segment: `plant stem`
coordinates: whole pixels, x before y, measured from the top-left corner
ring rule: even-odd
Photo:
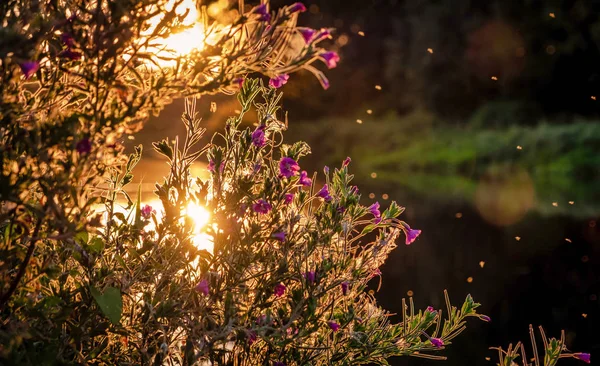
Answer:
[[[34,252],[35,248],[42,222],[41,218],[37,223],[32,235],[26,255],[20,267],[16,277],[12,283],[8,291],[0,297],[0,311],[4,306],[6,304],[17,288],[19,283],[24,275],[29,262]]]

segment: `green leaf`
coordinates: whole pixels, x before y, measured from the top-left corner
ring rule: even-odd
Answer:
[[[88,249],[89,251],[94,253],[98,253],[98,254],[102,252],[104,248],[104,241],[99,237],[95,237],[89,242]]]
[[[107,318],[114,324],[119,324],[121,316],[123,305],[120,290],[113,287],[109,287],[105,289],[104,293],[100,293],[97,289],[93,288],[91,290],[92,295],[96,301],[102,311]]]
[[[77,243],[81,245],[85,245],[88,241],[89,237],[88,238],[88,233],[84,231],[82,231],[77,233],[76,233],[74,238]]]

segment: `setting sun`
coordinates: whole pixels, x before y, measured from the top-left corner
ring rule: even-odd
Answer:
[[[202,231],[209,221],[210,217],[210,213],[203,207],[192,202],[187,205],[185,214],[192,219],[194,223],[194,234],[193,241],[195,246],[199,249],[204,249],[210,252],[213,250],[213,245],[211,237]]]

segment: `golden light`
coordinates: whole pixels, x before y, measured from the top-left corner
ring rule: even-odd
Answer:
[[[212,253],[213,249],[213,245],[212,238],[206,233],[202,232],[204,228],[208,223],[210,219],[210,213],[203,207],[192,202],[187,205],[185,212],[185,214],[193,220],[194,224],[194,231],[193,242],[195,246],[199,249],[203,249],[208,251]]]

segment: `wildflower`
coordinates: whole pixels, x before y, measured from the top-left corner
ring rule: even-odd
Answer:
[[[76,144],[76,151],[81,154],[89,154],[91,151],[92,146],[90,140],[87,138],[85,138],[81,140]]]
[[[286,193],[284,197],[284,203],[287,204],[291,203],[292,202],[294,198],[294,194],[292,193]]]
[[[326,202],[330,202],[332,199],[332,198],[328,189],[328,185],[326,183],[317,194],[318,197],[323,198]]]
[[[209,160],[209,163],[207,167],[207,170],[212,173],[213,171],[214,173],[214,170],[215,164],[213,160]]]
[[[297,174],[297,173],[300,169],[299,165],[298,164],[294,159],[287,157],[282,157],[279,163],[280,173],[280,175],[286,178],[289,178]]]
[[[313,39],[314,39],[317,32],[316,30],[309,28],[300,28],[298,29],[303,38],[306,43],[306,44],[310,44]]]
[[[327,166],[324,166],[324,174],[327,175],[329,174],[330,170],[331,169]]]
[[[69,48],[74,46],[74,40],[73,36],[69,33],[62,33],[60,36],[61,42]]]
[[[343,161],[342,166],[342,167],[346,167],[351,163],[351,159],[352,158],[348,157]]]
[[[266,126],[263,125],[259,125],[252,134],[251,136],[252,142],[256,147],[261,147],[265,145],[265,134],[264,129],[265,131]]]
[[[284,295],[286,290],[286,286],[284,284],[280,283],[274,286],[274,295],[278,297],[280,297]]]
[[[336,211],[340,214],[342,214],[346,211],[346,207],[342,206],[338,206],[340,207],[337,207]]]
[[[243,86],[243,84],[245,80],[243,77],[239,77],[232,80],[232,83],[239,86],[241,89]]]
[[[590,359],[591,355],[588,353],[576,353],[572,356],[577,359],[589,364],[591,362]]]
[[[412,244],[417,238],[421,233],[421,230],[412,229],[406,224],[405,223],[404,233],[405,231],[406,239],[405,244],[408,245]]]
[[[342,294],[345,296],[347,295],[348,290],[349,286],[349,282],[347,281],[345,281],[341,283]]]
[[[266,4],[262,4],[255,7],[251,10],[251,13],[254,14],[259,15],[259,20],[267,22],[271,20],[271,16],[268,11],[267,8]]]
[[[289,74],[281,74],[270,79],[269,81],[269,85],[274,88],[279,88],[286,84],[289,78]]]
[[[302,3],[301,2],[297,2],[293,4],[287,9],[292,13],[300,12],[304,12],[307,10],[306,6]]]
[[[305,278],[307,282],[312,284],[314,283],[316,279],[316,275],[315,271],[309,271],[305,273],[304,273],[303,277]]]
[[[445,345],[444,344],[443,340],[440,338],[432,338],[434,337],[430,338],[430,341],[434,347],[439,348],[440,348]]]
[[[24,62],[19,65],[23,74],[24,74],[25,78],[28,79],[34,74],[36,73],[39,68],[39,62],[35,61],[28,61]]]
[[[327,38],[331,38],[331,33],[328,29],[322,28],[315,36],[313,41],[315,42],[315,43]]]
[[[273,366],[286,366],[286,363],[278,361],[274,362]]]
[[[326,51],[328,52],[324,52],[319,55],[325,63],[328,68],[331,69],[337,67],[337,62],[341,61],[339,56],[336,52],[332,51]]]
[[[257,202],[252,205],[252,210],[255,212],[263,214],[267,214],[272,208],[271,204],[265,200],[260,198]]]
[[[68,59],[73,61],[80,60],[82,56],[80,52],[73,51],[70,49],[65,49],[59,53],[59,56],[62,58]]]
[[[340,326],[337,322],[333,321],[330,321],[327,323],[330,328],[335,332],[337,332],[339,330]]]
[[[145,205],[141,210],[141,214],[144,219],[149,219],[154,212],[155,214],[155,210],[149,205]]]
[[[491,321],[491,318],[489,316],[485,315],[481,315],[480,318],[480,319],[484,321],[489,322]]]
[[[426,312],[432,313],[436,311],[435,310],[432,306],[428,306],[426,309]]]
[[[282,242],[285,241],[286,235],[286,233],[282,231],[280,232],[278,232],[271,235],[273,237],[271,238],[277,239],[277,240]]]
[[[206,297],[209,293],[209,285],[207,280],[206,279],[202,279],[195,287],[195,290],[205,295]]]
[[[310,186],[312,183],[312,179],[308,177],[307,173],[306,171],[302,171],[300,174],[300,176],[299,183],[304,186]]]
[[[381,214],[379,210],[380,206],[381,205],[377,202],[373,203],[368,209],[371,214],[376,218],[380,218],[381,216]]]
[[[248,345],[251,345],[256,342],[257,338],[257,334],[253,331],[249,331],[247,337],[248,335],[247,343],[248,341]]]

